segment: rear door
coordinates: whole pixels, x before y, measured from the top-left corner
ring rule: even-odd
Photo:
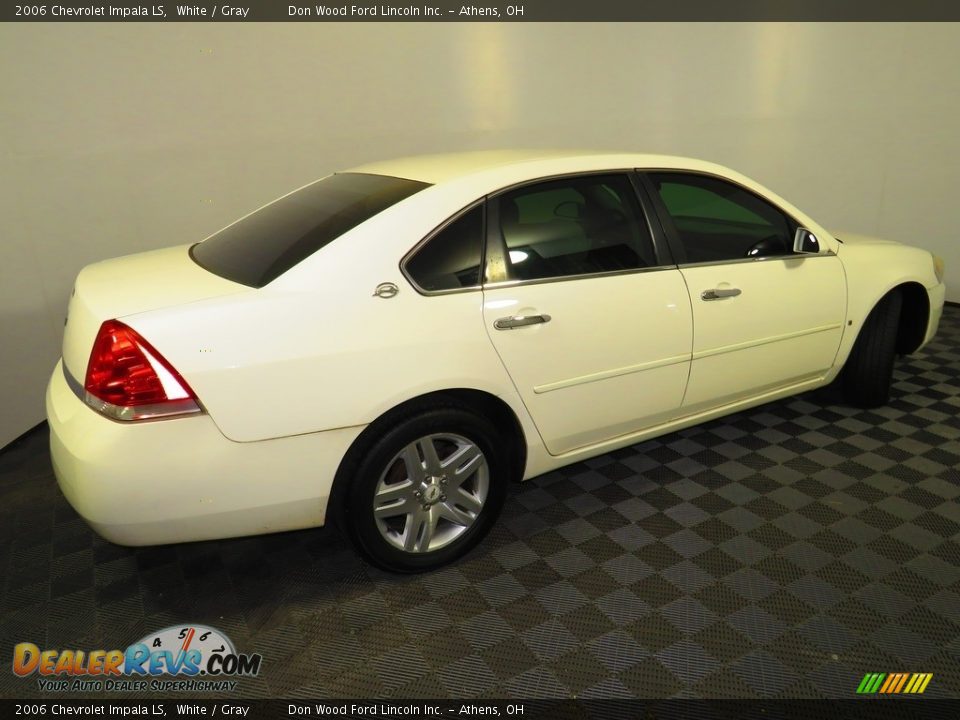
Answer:
[[[625,435],[674,417],[679,411],[688,376],[692,338],[691,308],[681,273],[658,250],[629,173],[608,173],[571,176],[528,184],[488,199],[486,278],[483,315],[487,332],[551,454],[560,454]]]
[[[791,245],[797,222],[774,205],[742,186],[713,176],[676,172],[647,172],[646,183],[690,292],[694,329],[691,374],[684,401],[686,415],[822,376],[832,366],[841,338],[846,309],[846,279],[839,259],[829,251],[810,255],[794,254]]]

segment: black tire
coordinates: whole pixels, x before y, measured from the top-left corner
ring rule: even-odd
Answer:
[[[421,411],[402,419],[368,444],[356,462],[355,469],[346,479],[348,486],[344,489],[340,522],[357,549],[369,562],[385,570],[403,573],[423,572],[445,565],[464,555],[481,541],[495,522],[503,505],[510,473],[508,459],[503,449],[506,445],[492,424],[486,419],[456,404]],[[423,512],[438,513],[459,511],[475,515],[472,524],[460,526],[443,516],[433,524],[437,540],[443,540],[440,530],[449,535],[460,533],[436,549],[420,548],[409,551],[395,545],[409,536],[406,526],[414,515],[400,515],[387,521],[376,519],[374,512],[375,495],[378,490],[416,486],[414,471],[407,471],[405,460],[397,455],[414,444],[422,459],[422,443],[430,438],[441,462],[454,454],[444,455],[445,444],[463,450],[467,445],[455,445],[456,439],[467,441],[480,451],[486,467],[486,491],[481,510],[472,513],[463,505],[452,509],[455,498],[433,497],[433,503]],[[420,470],[428,481],[447,475],[431,474],[425,460]],[[481,483],[481,471],[477,470],[463,484]],[[419,517],[424,499],[405,498],[402,503],[416,502]],[[384,485],[390,475],[397,478],[397,485]],[[439,491],[439,480],[427,483]],[[385,528],[390,523],[403,524],[402,528],[391,525]]]
[[[848,402],[858,407],[872,408],[884,405],[889,402],[898,328],[902,305],[902,296],[895,290],[882,298],[869,314],[857,338],[842,373],[841,382],[844,395]]]

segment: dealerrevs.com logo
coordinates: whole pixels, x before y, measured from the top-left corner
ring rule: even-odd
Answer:
[[[40,649],[35,643],[23,642],[15,645],[13,655],[13,672],[20,677],[38,676],[39,689],[43,691],[119,692],[134,691],[233,691],[238,683],[231,678],[257,676],[262,662],[262,655],[238,653],[230,639],[223,632],[208,626],[193,624],[169,627],[146,636],[123,650]]]

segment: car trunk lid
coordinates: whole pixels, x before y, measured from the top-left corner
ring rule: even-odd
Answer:
[[[78,382],[83,383],[93,344],[100,326],[105,320],[117,319],[137,313],[196,302],[217,296],[252,291],[248,287],[221,277],[203,269],[190,258],[188,244],[116,258],[87,266],[79,273],[69,302],[62,351],[65,368]]]

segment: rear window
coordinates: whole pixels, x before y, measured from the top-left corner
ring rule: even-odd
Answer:
[[[355,173],[345,173],[329,176],[272,203],[237,222],[191,248],[191,257],[202,267],[224,278],[256,288],[264,286],[344,233],[391,206],[427,187],[426,183],[392,177]]]

